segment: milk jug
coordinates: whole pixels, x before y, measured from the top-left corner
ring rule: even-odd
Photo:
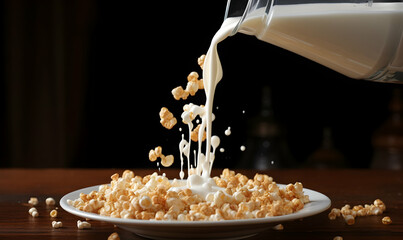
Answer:
[[[239,32],[255,36],[259,39],[301,55],[351,78],[385,82],[403,82],[403,1],[370,1],[354,0],[348,1],[288,0],[228,0],[226,9],[225,18],[233,18],[238,22],[231,35]]]

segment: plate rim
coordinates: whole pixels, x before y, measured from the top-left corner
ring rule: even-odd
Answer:
[[[79,189],[65,194],[59,201],[60,206],[66,211],[73,215],[94,220],[112,223],[117,225],[146,226],[157,225],[162,226],[200,227],[205,226],[246,225],[263,224],[278,223],[300,219],[318,214],[325,211],[330,208],[331,204],[330,198],[319,192],[307,188],[303,188],[304,193],[310,197],[310,201],[309,203],[305,204],[304,208],[294,213],[285,215],[269,217],[248,219],[225,220],[217,221],[176,221],[152,220],[130,219],[116,218],[87,212],[79,210],[68,204],[67,201],[69,199],[73,200],[78,198],[80,193],[88,193],[95,190],[99,190],[99,186],[106,184],[100,184]],[[280,187],[284,187],[286,184],[276,184]],[[310,207],[307,211],[305,207]],[[70,196],[78,196],[74,198]],[[311,199],[312,195],[315,199]],[[315,205],[321,206],[319,208]],[[315,209],[309,209],[313,207]]]

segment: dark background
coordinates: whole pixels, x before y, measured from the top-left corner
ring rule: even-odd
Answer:
[[[186,128],[184,124],[179,124],[169,131],[160,126],[158,113],[161,107],[168,107],[180,121],[181,108],[185,102],[174,100],[170,91],[179,85],[186,87],[186,76],[192,71],[201,73],[196,59],[207,51],[212,37],[222,24],[226,1],[164,1],[143,3],[139,1],[58,1],[2,0],[1,27],[2,34],[1,49],[3,58],[0,94],[1,154],[0,167],[156,167],[148,161],[148,151],[161,144],[164,154],[175,154],[176,167],[180,166],[178,146],[181,136],[178,127]],[[248,137],[248,122],[260,113],[261,108],[262,88],[270,86],[273,111],[276,120],[285,130],[283,135],[290,154],[295,161],[294,167],[300,167],[314,151],[320,147],[324,128],[329,127],[332,131],[333,146],[344,155],[349,167],[360,168],[369,167],[374,153],[371,139],[375,130],[379,128],[389,115],[388,105],[394,89],[401,86],[350,79],[292,53],[245,35],[238,34],[222,42],[218,48],[225,76],[216,90],[214,133],[220,136],[225,153],[217,153],[215,167],[236,167],[247,152],[240,152],[239,147],[246,144]],[[188,99],[204,103],[203,91]],[[233,135],[226,137],[223,132],[230,125]]]

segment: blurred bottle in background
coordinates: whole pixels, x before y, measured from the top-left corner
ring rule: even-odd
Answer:
[[[390,115],[388,119],[374,132],[372,140],[374,151],[371,167],[373,168],[388,169],[395,169],[393,170],[403,169],[403,97],[401,88],[395,88],[393,91],[393,95],[391,100],[389,104]]]
[[[286,144],[284,131],[280,125],[276,120],[273,112],[271,91],[270,87],[265,86],[262,90],[261,108],[259,114],[248,121],[248,127],[246,149],[238,166],[240,168],[244,168],[262,170],[293,167],[296,166],[289,152],[287,144]]]
[[[343,168],[347,166],[344,155],[338,150],[334,147],[332,135],[332,131],[330,127],[325,127],[323,130],[323,136],[321,146],[310,155],[307,160],[303,165],[303,167],[312,168],[318,168],[322,169],[327,168]]]

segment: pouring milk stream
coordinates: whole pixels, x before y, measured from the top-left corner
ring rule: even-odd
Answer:
[[[214,119],[213,108],[213,102],[216,86],[223,76],[223,72],[217,50],[217,45],[226,38],[239,32],[255,36],[259,39],[294,52],[319,63],[352,78],[376,81],[403,82],[403,1],[386,2],[358,1],[328,1],[298,0],[279,1],[262,0],[234,1],[228,0],[225,19],[222,25],[213,38],[204,62],[203,77],[206,96],[206,102],[204,106],[189,104],[192,110],[187,113],[182,114],[182,120],[189,125],[189,133],[193,127],[192,120],[198,115],[202,121],[199,132],[198,151],[195,164],[194,174],[188,177],[187,186],[204,197],[219,190],[211,179],[210,175],[215,156],[215,151],[219,144],[220,140],[218,136],[212,136],[212,123]],[[188,171],[192,169],[190,165],[190,135],[187,142],[183,137],[179,145],[182,168],[180,174],[182,180],[184,176],[183,167],[183,156],[187,157]],[[206,130],[206,147],[203,155],[201,147],[201,137]],[[190,117],[189,112],[196,116]]]

